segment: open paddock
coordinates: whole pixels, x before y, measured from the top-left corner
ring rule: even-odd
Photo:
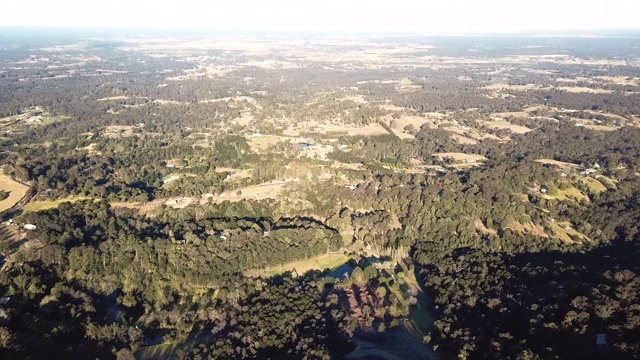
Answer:
[[[195,201],[194,200],[193,198],[185,197],[174,197],[176,198],[171,198],[165,201],[164,205],[171,207],[175,209],[180,209],[186,207]]]
[[[514,111],[512,112],[503,112],[493,113],[492,112],[491,117],[503,118],[512,117],[530,117],[530,114],[526,111]]]
[[[239,169],[223,167],[216,167],[215,171],[219,173],[224,173],[226,172],[231,174],[231,179],[235,179],[250,178],[252,175],[252,169]]]
[[[296,261],[280,265],[269,267],[265,269],[255,269],[245,272],[245,275],[249,277],[262,277],[266,278],[289,271],[296,271],[296,273],[301,275],[310,270],[315,270],[334,269],[349,261],[349,257],[341,253],[337,254],[329,253],[310,258]]]
[[[516,134],[523,134],[532,131],[532,130],[524,126],[516,125],[509,122],[505,120],[495,120],[493,121],[483,121],[482,123],[487,126],[491,128],[498,129],[507,129]]]
[[[471,138],[458,134],[452,134],[451,137],[453,139],[459,143],[460,144],[468,144],[472,145],[477,144],[477,141]]]
[[[112,208],[116,209],[120,208],[137,210],[141,214],[149,214],[154,210],[162,205],[165,200],[156,200],[149,202],[111,202],[110,204]]]
[[[8,197],[0,202],[0,212],[4,211],[11,208],[21,200],[22,200],[28,191],[29,187],[22,184],[12,179],[8,176],[0,173],[0,189],[9,193]]]
[[[558,189],[556,193],[552,195],[547,193],[548,194],[541,194],[541,197],[549,200],[554,199],[562,201],[580,201],[585,200],[583,201],[589,202],[589,197],[581,192],[575,187],[572,186],[568,188],[562,190]]]
[[[451,152],[446,153],[435,153],[432,155],[442,160],[446,158],[450,158],[456,161],[479,162],[486,160],[486,159],[483,155],[470,154]]]
[[[24,205],[21,209],[25,212],[36,212],[53,208],[57,208],[61,203],[68,202],[74,202],[89,199],[89,197],[83,196],[73,196],[54,200],[32,201]]]
[[[602,125],[595,125],[585,124],[584,127],[585,128],[592,130],[599,131],[614,131],[618,129],[618,128],[612,126]]]
[[[589,188],[590,192],[596,194],[607,190],[607,187],[601,183],[601,182],[594,178],[587,176],[580,178],[580,181],[586,185]]]
[[[555,165],[562,168],[574,169],[578,169],[581,165],[565,162],[559,161],[551,159],[538,159],[534,161],[544,164],[546,164]]]
[[[263,184],[250,186],[232,190],[226,191],[220,194],[212,194],[210,193],[202,195],[201,204],[206,204],[209,200],[214,203],[218,203],[226,201],[235,202],[243,200],[261,200],[270,198],[275,199],[279,197],[286,186],[291,183],[298,181],[293,179],[282,181],[275,181]]]

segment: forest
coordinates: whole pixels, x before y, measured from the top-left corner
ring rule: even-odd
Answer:
[[[0,358],[15,359],[417,359],[635,359],[640,357],[640,58],[633,50],[640,39],[632,36],[612,39],[452,37],[365,38],[347,42],[318,39],[287,43],[277,39],[234,39],[238,43],[194,35],[176,40],[149,38],[78,38],[71,35],[59,38],[5,37],[0,45],[13,48],[0,56]],[[266,55],[251,47],[258,43],[271,45]]]

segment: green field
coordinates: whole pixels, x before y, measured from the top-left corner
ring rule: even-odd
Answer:
[[[252,277],[256,277],[260,276],[265,277],[270,277],[282,273],[295,270],[299,274],[303,274],[310,270],[315,270],[334,269],[347,262],[351,258],[341,253],[339,254],[332,254],[329,253],[321,255],[312,258],[300,260],[293,262],[272,267],[262,270],[256,269],[247,271],[245,274]]]
[[[584,177],[579,179],[582,182],[589,188],[590,192],[596,194],[607,190],[607,187],[605,186],[599,181],[591,177]]]
[[[572,228],[567,229],[568,225],[570,228],[571,224],[567,222],[554,222],[550,227],[553,232],[554,236],[568,243],[574,243],[576,238],[580,240],[590,240],[581,233]]]
[[[413,273],[408,273],[405,279],[408,286],[418,290],[418,294],[416,297],[419,302],[415,305],[410,307],[409,312],[409,316],[410,324],[405,324],[410,331],[420,339],[434,329],[434,319],[428,309],[433,301],[424,290],[423,280],[419,276],[419,268],[417,268]]]
[[[564,201],[569,200],[576,200],[578,201],[587,197],[576,188],[572,186],[568,188],[563,190],[559,190],[553,195],[548,194],[543,194],[542,197],[548,199],[555,199]]]
[[[66,202],[73,202],[88,199],[88,197],[80,196],[78,197],[68,197],[55,200],[38,201],[34,201],[27,204],[22,207],[23,212],[36,212],[53,208],[57,208],[61,203]]]

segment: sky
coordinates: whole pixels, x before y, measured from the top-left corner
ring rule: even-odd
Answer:
[[[390,1],[362,0],[176,0],[113,0],[97,2],[84,0],[1,0],[3,15],[0,19],[0,26],[90,27],[131,28],[168,28],[297,32],[304,31],[436,33],[512,32],[534,30],[588,30],[640,28],[637,17],[640,12],[640,1],[636,0],[461,0],[394,0]]]

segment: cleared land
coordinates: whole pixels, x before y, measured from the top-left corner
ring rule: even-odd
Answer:
[[[124,208],[137,210],[141,214],[147,214],[147,215],[157,208],[163,204],[165,200],[160,199],[149,202],[111,202],[110,205],[114,208]]]
[[[289,180],[267,183],[259,185],[254,185],[224,192],[220,194],[203,194],[202,197],[201,203],[207,203],[210,198],[213,203],[216,203],[226,201],[234,202],[246,199],[250,199],[259,200],[278,197],[286,185],[297,180],[289,179]]]
[[[600,181],[591,177],[582,177],[584,178],[580,178],[580,181],[584,183],[589,189],[592,193],[596,193],[596,194],[607,190],[607,186],[606,188]]]
[[[585,128],[598,131],[613,131],[618,129],[615,127],[604,125],[583,125]]]
[[[577,240],[590,240],[586,236],[575,230],[569,222],[554,222],[550,227],[554,234],[554,236],[568,243],[573,243]]]
[[[22,184],[13,180],[8,176],[0,173],[0,190],[3,190],[9,193],[9,198],[0,201],[0,212],[4,211],[12,207],[20,201],[26,194],[29,188],[29,187]]]
[[[542,237],[548,238],[550,236],[545,232],[543,227],[539,225],[535,225],[534,223],[527,223],[523,224],[519,222],[515,221],[511,223],[505,228],[507,228],[517,232],[526,233]],[[528,201],[528,198],[525,200]]]
[[[612,93],[612,90],[598,88],[594,88],[574,86],[552,86],[544,87],[538,84],[521,84],[517,85],[507,84],[495,84],[483,87],[482,89],[494,90],[498,90],[502,89],[507,90],[523,91],[536,90],[542,90],[546,91],[555,89],[572,93]]]
[[[73,202],[82,200],[89,199],[88,197],[81,196],[77,197],[67,197],[55,200],[36,201],[30,202],[22,207],[23,212],[36,212],[53,208],[57,208],[61,203],[66,202]]]
[[[548,194],[542,194],[541,196],[546,199],[569,200],[574,200],[579,201],[584,199],[588,201],[590,199],[585,195],[583,194],[576,188],[572,186],[568,188],[563,190],[558,190],[556,194],[552,195]]]
[[[534,161],[541,163],[555,165],[560,167],[563,168],[577,169],[581,166],[577,164],[576,164],[559,161],[551,159],[538,159]]]
[[[597,175],[594,177],[606,186],[606,187],[614,189],[618,186],[616,186],[617,181],[610,178],[606,176],[602,175]]]
[[[450,158],[456,161],[461,161],[478,162],[486,160],[485,156],[473,154],[458,153],[454,152],[450,152],[448,153],[434,153],[433,156],[435,156],[442,160],[446,158]]]
[[[505,120],[496,120],[494,121],[485,121],[482,123],[491,128],[500,129],[507,129],[514,133],[519,134],[523,134],[532,131],[532,130],[524,126],[516,125],[509,122]]]
[[[345,263],[350,259],[347,255],[341,254],[334,254],[329,253],[321,255],[309,259],[305,259],[280,265],[267,268],[268,269],[260,270],[255,269],[246,272],[245,275],[253,277],[261,276],[266,278],[285,272],[295,270],[297,274],[303,274],[307,271],[317,269],[317,270],[332,269],[336,268]]]

